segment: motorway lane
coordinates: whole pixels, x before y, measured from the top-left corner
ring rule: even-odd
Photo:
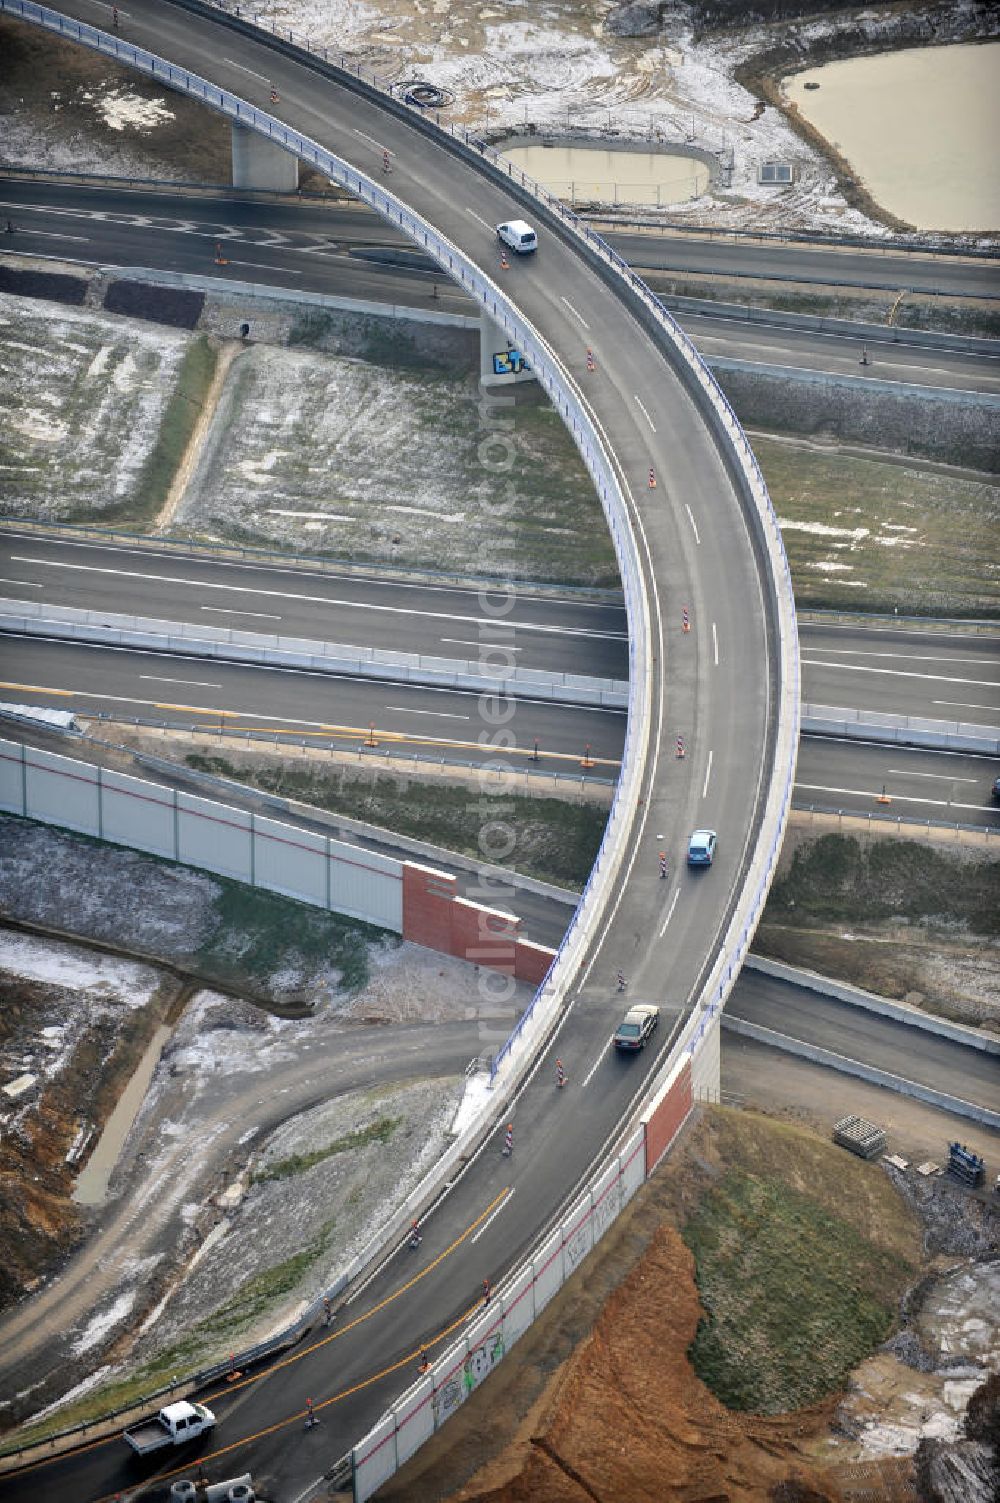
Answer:
[[[133,716],[158,723],[261,732],[312,744],[358,748],[373,728],[380,751],[476,765],[495,761],[497,752],[487,739],[493,707],[486,696],[296,670],[232,664],[216,660],[9,636],[3,639],[0,694],[7,702],[38,704],[92,715],[102,709],[118,718]],[[504,725],[514,743],[502,753],[516,767],[532,768],[534,740],[539,740],[538,770],[574,773],[589,743],[597,778],[616,778],[624,736],[626,713],[511,698]]]
[[[729,1014],[864,1063],[994,1111],[1000,1103],[1000,1062],[995,1055],[958,1044],[922,1029],[894,1021],[753,970],[744,970],[726,1008]]]
[[[996,725],[1000,719],[1000,633],[969,633],[957,623],[953,631],[932,630],[913,623],[898,627],[862,626],[856,620],[821,624],[813,621],[801,625],[803,701],[810,704],[906,715],[931,719]]]
[[[792,240],[759,242],[746,238],[676,232],[624,231],[609,227],[601,233],[637,269],[688,272],[703,275],[844,284],[867,289],[903,289],[933,295],[1000,298],[1000,262],[995,258],[974,258],[894,249],[822,246]],[[0,179],[0,211],[25,219],[32,210],[53,214],[82,209],[122,217],[133,215],[155,220],[159,229],[168,232],[177,218],[169,212],[175,197],[185,197],[184,216],[196,234],[203,224],[281,249],[299,243],[320,253],[354,245],[410,245],[364,206],[330,203],[251,202],[199,192],[185,196],[185,189],[171,185],[164,191],[34,181]]]
[[[475,657],[490,643],[513,650],[519,667],[624,679],[628,671],[626,620],[622,607],[573,597],[537,596],[519,589],[503,622],[514,627],[511,638],[484,616],[480,592],[378,577],[361,577],[200,557],[24,533],[0,530],[0,595],[34,602],[152,616],[167,620],[278,634],[448,658]],[[803,700],[810,704],[996,725],[1000,716],[1000,633],[932,629],[915,622],[893,627],[869,624],[860,616],[831,622],[801,621]]]
[[[652,748],[624,834],[627,853],[613,895],[573,975],[555,1043],[592,1074],[591,1085],[555,1095],[550,1056],[517,1102],[517,1120],[528,1150],[501,1162],[495,1146],[468,1168],[442,1208],[441,1244],[456,1246],[419,1287],[407,1280],[361,1330],[339,1342],[333,1373],[318,1355],[283,1372],[272,1392],[253,1393],[224,1426],[235,1443],[246,1437],[237,1459],[267,1462],[272,1442],[280,1445],[275,1503],[292,1503],[306,1476],[300,1448],[288,1437],[248,1439],[305,1400],[365,1382],[396,1359],[413,1363],[410,1335],[417,1322],[446,1325],[464,1315],[483,1275],[498,1279],[589,1168],[656,1064],[652,1055],[605,1077],[607,1043],[621,1006],[612,981],[620,964],[629,972],[629,995],[660,995],[669,1014],[698,996],[746,880],[774,762],[775,697],[780,691],[774,602],[764,589],[747,521],[721,450],[695,402],[618,288],[610,288],[578,247],[553,229],[537,259],[504,273],[512,297],[543,337],[608,439],[635,528],[636,565],[648,595],[636,600],[634,628],[649,643],[657,668],[641,686],[643,710],[650,716]],[[380,174],[382,146],[393,154],[392,192],[432,222],[488,275],[499,274],[493,226],[515,209],[510,193],[436,140],[417,139],[410,123],[387,115],[377,103],[335,86],[294,60],[224,27],[221,20],[147,0],[129,0],[128,36],[265,104],[268,73],[281,97],[280,113],[340,154]],[[660,883],[656,874],[656,844],[676,840],[703,818],[727,831],[714,867],[699,880]],[[385,1390],[375,1389],[360,1407],[330,1408],[321,1437],[327,1461],[385,1408]],[[674,612],[669,626],[659,603],[687,600],[697,630],[683,639]],[[517,1195],[512,1214],[494,1216],[498,1168]],[[66,12],[106,22],[108,7],[93,0],[64,0]],[[686,759],[674,761],[672,741],[683,724],[688,735]],[[587,382],[586,345],[597,351],[600,380]],[[455,1239],[477,1220],[483,1230],[479,1242]],[[646,489],[649,465],[662,477],[654,497]],[[669,705],[659,666],[667,662],[669,645]],[[55,1491],[79,1499],[70,1484]]]
[[[425,307],[431,299],[438,308],[475,315],[475,305],[430,269],[429,263],[367,211],[348,207],[235,202],[189,197],[0,181],[0,213],[16,215],[16,233],[4,239],[7,250],[29,254],[54,255],[101,265],[144,266],[235,281],[259,280],[267,285]],[[846,375],[979,392],[1000,392],[1000,356],[927,348],[908,343],[905,336],[871,345],[863,366],[860,334],[782,328],[780,313],[763,323],[684,311],[678,318],[704,355]],[[404,268],[375,257],[393,256],[395,246],[409,264]],[[228,265],[219,267],[214,261],[215,244],[223,244]],[[648,241],[655,253],[661,242]]]
[[[1000,758],[993,758],[807,735],[801,738],[795,785],[795,807],[861,813],[886,818],[920,819],[1000,830],[1000,806],[991,799],[992,782],[1000,775]],[[878,803],[884,792],[891,804]]]
[[[460,764],[481,763],[492,755],[479,744],[482,708],[477,695],[190,658],[17,637],[3,638],[1,699],[172,724],[248,730],[282,739],[358,749],[374,722],[380,751]],[[876,802],[884,789],[892,801],[891,814],[994,828],[1000,826],[1000,807],[992,803],[990,790],[1000,767],[997,759],[820,736],[802,737],[795,787],[796,805],[884,815],[887,807]],[[624,713],[519,700],[509,725],[516,742],[507,754],[515,767],[531,768],[534,739],[539,739],[538,771],[576,775],[584,745],[591,744],[596,777],[613,780],[617,774],[625,723]]]
[[[628,638],[623,608],[581,597],[533,595],[529,588],[502,595],[503,615],[486,614],[501,598],[495,590],[454,588],[372,575],[338,574],[333,565],[322,571],[296,568],[293,562],[278,567],[157,551],[155,547],[133,548],[1,530],[0,535],[0,596],[92,610],[136,615],[217,628],[271,634],[454,659],[477,659],[491,647],[514,653],[517,666],[624,680],[628,675]]]

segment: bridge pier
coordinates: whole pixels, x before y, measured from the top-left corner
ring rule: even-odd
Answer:
[[[234,187],[280,192],[296,192],[299,179],[299,159],[257,132],[234,123],[231,127],[232,137],[232,182]]]
[[[480,383],[482,387],[502,387],[536,380],[534,373],[524,361],[523,356],[511,344],[507,334],[485,311],[481,316],[480,327]]]

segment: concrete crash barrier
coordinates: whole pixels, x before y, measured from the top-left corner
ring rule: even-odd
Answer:
[[[486,674],[477,660],[457,660],[281,636],[20,601],[0,600],[0,631],[198,657],[362,677],[575,704],[626,709],[629,683],[574,674],[515,668],[501,675]]]
[[[908,1004],[895,1002],[811,971],[750,954],[744,964],[744,968],[835,998],[850,1005],[866,1010],[992,1055],[1000,1056],[1000,1040],[988,1037],[979,1030],[936,1017]]]
[[[803,734],[826,736],[932,749],[959,751],[988,756],[1000,755],[1000,727],[971,723],[929,719],[896,714],[803,704],[801,728]]]
[[[932,1106],[975,1121],[994,1130],[1000,1129],[1000,1113],[873,1067],[823,1048],[800,1041],[766,1028],[729,1015],[724,1015],[722,1021],[723,1028],[771,1047],[894,1091]]]

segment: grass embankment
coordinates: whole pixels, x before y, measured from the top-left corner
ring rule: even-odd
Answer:
[[[877,457],[865,457],[794,441],[755,435],[752,442],[781,523],[798,606],[902,613],[977,617],[1000,615],[1000,572],[993,563],[997,525],[1000,520],[1000,478],[971,478]]]
[[[266,990],[268,979],[289,966],[306,972],[321,964],[337,969],[343,990],[358,990],[368,979],[368,944],[385,940],[388,933],[376,926],[340,916],[282,896],[213,874],[210,880],[221,889],[213,907],[215,927],[193,957],[200,974],[259,996],[262,985]]]
[[[289,1178],[307,1171],[330,1157],[364,1147],[373,1142],[387,1143],[401,1122],[401,1118],[380,1118],[364,1128],[343,1135],[324,1147],[305,1154],[297,1154],[266,1164],[252,1176],[253,1183],[261,1183]]]
[[[482,800],[469,789],[452,785],[408,783],[387,774],[375,776],[370,782],[347,781],[338,767],[236,765],[223,757],[189,753],[184,760],[194,769],[223,776],[359,820],[481,860],[477,843],[479,827],[484,823]],[[513,870],[569,888],[581,889],[596,858],[608,812],[599,805],[568,803],[558,798],[490,797],[488,817],[508,823],[516,834],[516,847],[507,863]]]
[[[889,1186],[879,1166],[862,1162],[799,1128],[744,1113],[718,1109],[703,1130],[717,1177],[713,1183],[700,1176],[701,1194],[682,1227],[682,1236],[695,1257],[698,1290],[706,1314],[689,1353],[696,1373],[728,1407],[774,1414],[813,1403],[842,1385],[849,1370],[887,1337],[893,1327],[899,1298],[917,1272],[920,1241],[909,1211]]]
[[[188,342],[173,391],[165,408],[156,440],[145,461],[137,480],[135,493],[121,513],[133,522],[145,523],[155,517],[165,502],[176,473],[186,451],[215,375],[218,353],[204,334]],[[108,511],[103,520],[113,520],[120,513]]]
[[[887,839],[863,840],[831,833],[802,843],[795,851],[789,868],[775,881],[753,945],[756,953],[807,967],[887,997],[908,1000],[932,1012],[970,1025],[1000,1020],[1000,989],[997,985],[996,951],[1000,936],[1000,861],[968,852],[953,855],[923,842]]]
[[[225,1304],[191,1328],[184,1338],[120,1381],[112,1382],[64,1407],[37,1425],[28,1425],[0,1443],[0,1455],[6,1455],[28,1444],[81,1423],[89,1424],[111,1413],[139,1403],[180,1374],[187,1374],[198,1367],[216,1360],[224,1340],[235,1339],[276,1302],[296,1288],[305,1273],[327,1250],[335,1226],[331,1219],[313,1241],[296,1254],[240,1285]]]

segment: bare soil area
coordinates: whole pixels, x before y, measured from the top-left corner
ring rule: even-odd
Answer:
[[[935,1209],[915,1213],[879,1166],[859,1163],[807,1129],[754,1114],[716,1109],[700,1114],[676,1149],[572,1281],[520,1343],[515,1360],[502,1364],[443,1431],[378,1496],[385,1503],[529,1503],[691,1503],[691,1499],[762,1503],[808,1499],[812,1503],[895,1503],[916,1497],[912,1454],[922,1436],[957,1436],[968,1395],[952,1388],[950,1341],[960,1324],[987,1309],[998,1265],[973,1261],[996,1254],[1000,1229],[995,1212],[984,1225],[981,1206],[947,1183],[932,1186]],[[706,1267],[716,1252],[691,1255],[691,1224],[709,1208],[735,1170],[760,1183],[779,1179],[804,1218],[831,1216],[860,1239],[837,1298],[848,1325],[859,1308],[857,1292],[871,1274],[892,1323],[909,1335],[917,1307],[897,1316],[904,1289],[919,1271],[935,1272],[925,1251],[920,1217],[953,1227],[948,1259],[962,1268],[943,1282],[930,1281],[918,1307],[928,1312],[910,1346],[911,1367],[888,1349],[870,1360],[895,1368],[900,1391],[908,1373],[918,1398],[902,1408],[905,1442],[888,1449],[873,1433],[860,1382],[851,1381],[847,1395],[829,1363],[829,1345],[805,1337],[823,1302],[823,1280],[838,1264],[818,1258],[793,1285],[787,1283],[796,1259],[795,1237],[767,1277],[780,1290],[787,1323],[775,1323],[747,1290],[742,1321],[727,1336],[732,1361],[783,1380],[788,1358],[800,1345],[813,1372],[828,1383],[825,1398],[780,1413],[742,1412],[723,1406],[696,1371],[699,1334],[720,1324]],[[717,1226],[738,1260],[759,1250],[763,1223],[720,1219]],[[981,1385],[991,1356],[965,1373],[971,1390]],[[948,1299],[964,1278],[961,1313]],[[994,1313],[986,1318],[995,1345],[998,1325]],[[962,1241],[969,1216],[972,1241]]]

